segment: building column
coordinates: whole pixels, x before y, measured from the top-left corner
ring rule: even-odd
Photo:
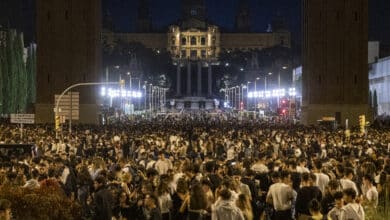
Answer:
[[[188,60],[187,63],[187,95],[190,96],[191,96],[191,61]]]
[[[202,65],[201,61],[198,61],[197,66],[198,70],[197,79],[197,95],[200,96],[202,95]]]
[[[208,66],[208,96],[212,96],[212,70],[211,63],[209,63]]]
[[[181,64],[182,63],[178,62],[177,67],[176,83],[176,94],[177,96],[181,96]]]

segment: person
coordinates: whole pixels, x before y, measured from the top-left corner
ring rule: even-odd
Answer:
[[[342,194],[340,191],[340,184],[338,180],[330,180],[327,187],[326,188],[326,192],[321,202],[322,213],[325,217],[327,215],[330,210],[334,207],[335,207],[335,197],[334,197],[337,192],[340,192],[342,196]]]
[[[167,174],[168,170],[171,169],[172,169],[172,164],[170,160],[166,159],[163,151],[160,151],[159,154],[159,159],[155,162],[154,166],[157,171],[158,171],[159,175]]]
[[[245,220],[253,220],[253,213],[251,204],[249,199],[246,194],[240,194],[238,197],[237,201],[236,199],[236,205],[242,212],[244,216]]]
[[[41,186],[40,185],[38,181],[39,174],[38,170],[34,169],[31,173],[31,179],[28,180],[23,187],[24,188],[30,189],[32,190],[37,189]]]
[[[219,191],[219,197],[215,203],[212,208],[212,220],[245,220],[245,219],[242,212],[235,204],[231,199],[232,194],[230,190],[226,188],[225,188]]]
[[[328,212],[327,217],[328,220],[339,220],[341,216],[341,213],[343,205],[343,193],[339,191],[335,193],[333,197],[334,199],[334,204],[335,204],[333,208]]]
[[[344,190],[350,188],[351,188],[356,191],[356,195],[359,195],[359,191],[358,190],[355,182],[353,181],[352,181],[354,174],[354,170],[350,167],[346,167],[344,170],[344,176],[341,180],[340,178],[340,183],[343,191]]]
[[[322,172],[322,165],[323,167],[322,161],[318,159],[314,161],[314,169],[313,171],[316,176],[316,184],[319,188],[323,194],[324,195],[325,195],[325,191],[326,187],[328,184],[330,180],[329,176],[326,174]]]
[[[356,202],[356,198],[357,196],[356,191],[352,188],[348,188],[343,191],[343,198],[346,204],[342,209],[341,212],[340,216],[340,220],[364,220],[365,218],[365,213],[362,206],[358,203]]]
[[[161,212],[158,206],[158,199],[154,194],[150,193],[145,196],[144,206],[145,208],[144,216],[146,220],[162,220],[162,217]]]
[[[373,184],[373,180],[374,182],[372,175],[367,174],[363,176],[363,190],[364,188],[363,200],[364,204],[371,208],[375,209],[377,207],[378,203],[378,192],[376,188]]]
[[[6,199],[0,199],[0,219],[3,220],[11,220],[12,216],[11,211],[11,205],[12,205],[10,201]]]
[[[318,187],[319,186],[314,186],[316,176],[314,174],[310,173],[303,173],[302,176],[302,186],[297,193],[296,206],[295,205],[297,218],[298,220],[303,219],[308,219],[311,214],[309,209],[309,205],[312,200],[321,201],[322,197],[322,193]]]
[[[272,218],[274,220],[288,220],[292,219],[292,201],[294,197],[294,192],[292,188],[289,184],[291,184],[290,179],[290,175],[288,171],[281,171],[280,177],[278,172],[273,172],[273,178],[276,182],[270,186],[267,195],[266,199],[267,203],[273,205],[275,212]]]
[[[162,217],[163,220],[169,220],[170,218],[170,210],[172,206],[172,201],[169,191],[167,183],[163,182],[161,182],[157,190],[159,206],[161,211]]]
[[[320,202],[318,200],[314,199],[310,201],[309,204],[310,215],[311,215],[309,219],[312,220],[323,220],[323,216],[320,211],[321,209]]]
[[[200,220],[202,219],[204,214],[208,212],[206,210],[208,206],[208,200],[206,195],[203,190],[202,185],[198,183],[192,186],[190,195],[189,196],[188,195],[181,208],[183,213],[185,208],[186,209],[188,210],[188,220]]]
[[[106,188],[106,179],[104,176],[100,175],[95,178],[94,183],[94,187],[96,191],[94,195],[93,202],[93,214],[92,219],[95,220],[111,220],[112,216],[113,196],[110,191]]]

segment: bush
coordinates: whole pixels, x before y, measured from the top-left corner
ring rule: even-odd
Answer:
[[[44,186],[36,190],[31,190],[18,187],[5,186],[0,188],[0,198],[7,199],[12,202],[12,214],[15,219],[44,220],[54,219],[59,220],[66,220],[81,219],[81,208],[79,204],[70,200],[63,192],[56,187],[52,186]]]

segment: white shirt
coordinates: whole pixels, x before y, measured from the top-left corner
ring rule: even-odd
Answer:
[[[364,220],[365,218],[365,214],[363,208],[360,204],[356,203],[349,203],[343,207],[341,213],[340,220],[351,220],[349,219],[358,220]]]
[[[261,163],[256,163],[252,165],[251,170],[252,170],[259,173],[268,173],[269,171],[268,167],[265,165]]]
[[[340,183],[343,190],[351,188],[355,190],[357,196],[358,194],[359,196],[359,192],[355,183],[349,179],[345,178],[341,179],[340,178]]]
[[[369,188],[365,194],[365,196],[369,202],[371,202],[374,206],[375,208],[378,204],[378,192],[375,186],[371,186],[373,187]]]
[[[284,211],[286,210],[291,209],[292,201],[293,197],[294,197],[293,193],[293,189],[291,187],[284,183],[276,183],[271,185],[267,194],[267,199],[272,198],[273,205],[275,210],[278,211]]]
[[[323,194],[325,194],[326,190],[326,186],[328,185],[330,179],[328,175],[321,173],[315,173],[316,177],[316,184],[320,189]]]

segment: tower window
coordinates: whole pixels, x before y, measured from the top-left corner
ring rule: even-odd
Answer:
[[[196,45],[196,37],[191,37],[191,45]]]
[[[51,15],[49,10],[47,13],[47,20],[50,20],[51,19]]]
[[[202,37],[201,40],[201,45],[205,45],[206,44],[206,40],[205,37]]]
[[[354,84],[357,84],[357,75],[355,73],[354,78]]]
[[[186,38],[184,36],[181,40],[181,44],[184,45],[186,45]]]
[[[69,16],[68,10],[66,10],[65,13],[65,19],[68,20]]]
[[[354,13],[355,21],[358,21],[358,13],[356,12]]]
[[[321,84],[321,79],[322,81],[321,76],[322,75],[319,75],[318,78],[318,84]]]
[[[176,41],[175,42],[175,37],[172,37],[171,40],[171,44],[174,45]]]
[[[197,10],[195,9],[191,9],[190,14],[193,16],[197,15]]]

